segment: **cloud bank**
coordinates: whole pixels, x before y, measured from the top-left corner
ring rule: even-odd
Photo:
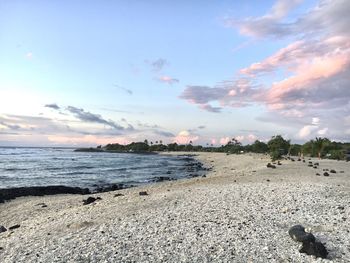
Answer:
[[[286,38],[291,42],[265,59],[251,64],[237,72],[237,76],[232,81],[223,81],[212,87],[202,85],[194,86],[187,86],[180,97],[204,110],[219,113],[225,107],[233,108],[254,105],[260,105],[265,106],[267,114],[264,118],[269,118],[277,123],[281,120],[281,124],[287,119],[289,125],[293,125],[300,129],[297,137],[306,139],[316,135],[330,135],[341,140],[347,136],[346,132],[350,130],[350,126],[344,120],[350,116],[350,32],[347,27],[350,23],[350,1],[340,0],[328,0],[320,1],[316,7],[294,20],[287,16],[302,1],[296,0],[291,1],[278,0],[268,13],[260,17],[250,17],[242,20],[232,19],[226,19],[226,25],[238,29],[241,34],[258,39]],[[263,81],[265,77],[280,78],[269,85]],[[322,121],[317,125],[310,124],[311,118],[318,118]],[[215,108],[212,103],[221,105]]]

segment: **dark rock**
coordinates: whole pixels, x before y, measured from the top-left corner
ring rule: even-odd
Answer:
[[[318,176],[320,176],[320,174],[318,173],[315,174]]]
[[[317,166],[313,166],[314,170],[315,169],[319,168]]]
[[[299,252],[304,253],[308,255],[312,255],[317,257],[316,258],[320,257],[321,258],[327,258],[328,252],[324,245],[320,242],[316,241],[317,242],[303,242],[302,247],[299,251]]]
[[[0,225],[0,233],[5,232],[8,230],[3,226]]]
[[[96,201],[97,200],[101,200],[101,198],[99,197],[95,198],[93,197],[89,197],[85,200],[83,200],[83,205],[87,205],[92,203]]]
[[[268,163],[267,166],[267,168],[270,168],[275,169],[276,167],[277,166],[270,164],[272,163]]]
[[[278,161],[277,165],[278,163],[278,165],[282,165],[280,161]]]
[[[156,177],[152,178],[152,181],[155,182],[160,182],[173,180],[169,177],[161,176]]]
[[[305,160],[302,160],[303,163],[305,163]]]
[[[331,168],[330,173],[336,173],[336,172],[333,168],[332,170]]]
[[[146,196],[149,194],[145,191],[142,191],[138,193],[140,194],[138,195],[142,196]]]
[[[296,159],[290,158],[290,159],[293,163],[295,160]]]
[[[315,238],[313,234],[311,233],[305,232],[305,228],[301,225],[296,225],[292,227],[291,227],[288,232],[292,239],[299,242],[315,242]]]
[[[312,164],[308,164],[308,167],[313,167],[313,165]]]
[[[312,161],[309,161],[308,164],[312,164]]]
[[[344,171],[339,171],[339,173],[344,173]]]
[[[94,192],[97,193],[113,191],[121,190],[126,188],[126,186],[124,184],[120,183],[116,184],[113,184],[106,186],[96,188]]]
[[[201,176],[205,178],[206,176],[207,175],[203,175]]]
[[[313,164],[319,166],[319,163],[317,162]]]
[[[328,172],[324,172],[323,175],[328,177],[329,175],[329,173]]]
[[[301,161],[301,158],[298,158],[297,161]]]
[[[20,226],[21,225],[17,224],[15,225],[14,225],[10,227],[9,226],[9,230],[13,230],[19,228]]]
[[[37,187],[24,187],[14,188],[4,189],[0,189],[0,202],[3,201],[14,199],[18,197],[29,196],[42,196],[46,195],[67,194],[88,194],[90,193],[89,189],[85,189],[77,187],[59,186],[39,186]]]
[[[113,196],[116,197],[124,196],[124,194],[118,193]]]

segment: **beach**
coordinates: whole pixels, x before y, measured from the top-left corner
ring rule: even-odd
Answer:
[[[257,154],[227,155],[223,153],[196,153],[195,158],[211,170],[203,177],[156,183],[122,190],[91,195],[61,195],[37,197],[23,197],[0,204],[0,225],[9,230],[0,234],[0,262],[350,262],[350,162],[310,158],[305,158],[305,162],[294,160],[284,160],[274,169],[265,167],[270,161],[269,156]],[[317,258],[298,252],[300,243],[294,241],[288,234],[289,227],[300,224],[310,229],[317,239],[324,243],[329,252],[328,259]],[[83,200],[90,196],[102,198],[84,206]],[[319,162],[319,167],[308,166],[309,162]],[[12,230],[7,228],[16,225],[20,226]],[[324,169],[328,169],[328,176],[324,176]],[[166,154],[187,154],[185,153],[162,153]]]

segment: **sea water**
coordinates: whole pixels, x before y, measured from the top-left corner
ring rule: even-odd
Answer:
[[[0,147],[0,188],[59,185],[88,188],[92,189],[98,187],[121,183],[126,186],[143,184],[155,181],[159,177],[168,177],[171,179],[177,179],[189,177],[191,172],[185,167],[189,160],[189,157],[179,156],[173,156],[153,154],[140,154],[97,152],[74,152],[74,149],[56,148],[22,148]]]

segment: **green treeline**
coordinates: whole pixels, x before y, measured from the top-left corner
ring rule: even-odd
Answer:
[[[318,138],[318,137],[303,144],[293,144],[288,140],[284,139],[281,135],[275,135],[267,143],[257,140],[253,144],[243,145],[239,141],[234,138],[225,145],[217,147],[207,144],[207,146],[193,145],[191,141],[189,144],[183,144],[171,143],[166,145],[161,142],[163,141],[149,142],[146,140],[143,142],[134,142],[126,145],[122,145],[117,143],[86,149],[93,151],[124,152],[145,153],[167,151],[179,151],[202,152],[222,152],[230,154],[238,154],[248,152],[269,154],[273,160],[279,159],[283,155],[304,156],[335,159],[342,160],[349,158],[350,150],[350,143],[346,143],[331,141],[327,138]]]

